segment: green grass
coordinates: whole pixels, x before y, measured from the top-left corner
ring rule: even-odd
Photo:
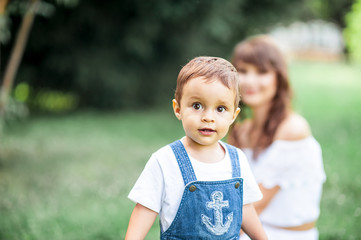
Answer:
[[[125,234],[130,214],[134,204],[127,199],[127,195],[151,153],[161,146],[182,135],[181,129],[174,117],[168,113],[148,112],[139,113],[126,112],[113,114],[82,113],[67,117],[47,118],[36,118],[21,124],[12,125],[10,130],[4,135],[5,141],[1,149],[0,174],[0,239],[118,239]],[[155,239],[159,234],[157,228],[154,228],[148,239]]]
[[[0,153],[0,240],[95,239],[123,239],[134,204],[127,199],[127,195],[152,152],[183,135],[181,125],[172,114],[170,100],[169,107],[161,111],[155,110],[136,112],[105,113],[83,112],[67,116],[32,118],[24,122],[11,123],[1,138]],[[361,160],[361,114],[359,110],[361,102],[361,82],[359,78],[361,71],[354,67],[338,63],[304,63],[293,63],[290,72],[295,90],[295,108],[309,120],[314,135],[323,147],[324,164],[328,179],[324,186],[324,192],[321,205],[321,216],[318,223],[320,238],[324,240],[341,239],[358,239],[361,234],[361,230],[358,225],[361,221]],[[159,239],[159,227],[157,222],[148,235],[147,239]]]

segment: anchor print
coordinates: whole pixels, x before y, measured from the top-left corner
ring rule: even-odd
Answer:
[[[224,222],[223,224],[223,217],[222,208],[226,207],[227,208],[229,207],[229,203],[227,200],[223,202],[223,193],[219,191],[216,191],[211,194],[211,199],[214,200],[206,203],[206,207],[209,209],[214,209],[214,224],[212,224],[211,220],[212,219],[203,214],[201,215],[202,219],[202,223],[205,224],[206,228],[212,233],[215,235],[222,235],[227,232],[233,220],[233,212],[227,215],[225,224]]]

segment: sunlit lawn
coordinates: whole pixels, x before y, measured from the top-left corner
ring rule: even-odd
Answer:
[[[81,112],[69,116],[35,117],[22,122],[12,123],[2,137],[0,149],[0,240],[97,239],[123,239],[131,212],[134,204],[127,199],[128,193],[152,152],[183,135],[181,125],[172,114],[170,101],[168,107],[161,110],[109,113]],[[359,239],[361,232],[359,225],[361,221],[361,127],[361,93],[360,69],[342,64],[308,63],[292,64],[291,74],[295,92],[295,108],[309,120],[314,134],[323,147],[324,163],[328,179],[324,187],[320,218],[318,225],[320,232],[320,239]],[[157,222],[146,239],[159,239],[159,230]]]

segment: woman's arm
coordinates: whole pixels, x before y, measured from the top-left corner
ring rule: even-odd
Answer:
[[[268,239],[265,232],[264,231],[262,225],[260,221],[253,205],[254,204],[247,204],[243,206],[243,213],[242,230],[253,240],[266,240]]]
[[[148,208],[147,208],[140,204],[136,204],[132,213],[125,238],[125,240],[143,240],[147,234],[154,222],[158,214],[158,213],[153,211]]]
[[[258,215],[264,210],[274,197],[278,192],[280,189],[279,185],[269,189],[265,188],[262,184],[259,184],[259,187],[263,195],[263,197],[261,200],[254,203],[253,204],[256,211]]]

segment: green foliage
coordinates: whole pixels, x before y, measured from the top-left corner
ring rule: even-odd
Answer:
[[[29,97],[30,92],[30,88],[28,84],[26,83],[20,83],[15,87],[14,91],[14,95],[13,93],[15,99],[20,102],[26,102],[26,101]]]
[[[29,104],[31,107],[41,111],[55,113],[66,112],[74,110],[77,106],[78,104],[78,100],[77,96],[71,93],[65,93],[60,91],[43,89],[43,90],[37,92],[36,94]]]
[[[15,120],[18,120],[22,121],[26,119],[29,115],[29,110],[27,106],[24,102],[18,101],[18,100],[13,98],[9,98],[8,103],[5,109],[4,118],[5,123],[7,123],[11,122]]]
[[[229,58],[234,44],[250,34],[263,32],[274,23],[295,18],[304,6],[302,1],[236,0],[227,1],[211,0],[187,1],[166,1],[162,0],[148,1],[139,0],[127,1],[108,1],[88,0],[79,2],[75,7],[70,9],[59,5],[51,18],[38,17],[35,22],[18,76],[17,82],[26,82],[36,91],[44,88],[77,93],[81,106],[91,106],[99,108],[143,108],[168,101],[173,95],[176,78],[181,67],[189,60],[198,55],[212,55]],[[16,16],[12,16],[14,32],[19,20]],[[64,4],[69,1],[61,0]]]
[[[314,18],[318,18],[326,20],[326,21],[330,21],[338,25],[339,27],[344,28],[345,26],[345,22],[344,18],[345,16],[349,11],[354,1],[355,0],[341,0],[343,1],[335,0],[306,0],[306,4],[309,8],[310,9],[312,14],[308,17]]]
[[[11,17],[17,16],[18,17],[22,17],[25,13],[29,5],[29,1],[25,0],[9,0],[4,13],[0,15],[0,44],[7,44],[10,39],[15,36],[15,30],[10,27],[11,23]],[[35,10],[37,15],[43,16],[48,18],[53,16],[55,9],[54,0],[50,0],[48,1],[44,0],[39,2],[37,7]],[[61,6],[70,7],[74,7],[78,4],[79,0],[55,0],[55,3]]]
[[[24,106],[25,102],[31,109],[35,109],[42,112],[58,113],[62,113],[71,111],[76,109],[78,104],[78,99],[76,95],[72,93],[67,93],[55,90],[43,89],[39,90],[35,92],[28,84],[23,82],[18,84],[14,89],[13,97],[16,102],[23,103]]]
[[[170,105],[167,109],[147,111],[134,111],[111,113],[82,112],[70,116],[38,117],[6,129],[5,137],[0,146],[0,239],[31,240],[123,239],[134,204],[126,197],[151,154],[160,147],[183,136],[184,132],[179,121],[175,118]],[[321,203],[321,216],[318,222],[321,240],[356,240],[361,234],[359,224],[361,217],[360,201],[361,197],[361,177],[359,172],[361,168],[361,130],[360,126],[361,114],[358,110],[361,99],[360,69],[337,63],[330,64],[318,63],[293,63],[290,72],[293,86],[295,90],[295,107],[309,120],[314,136],[322,146],[325,170],[328,178],[324,186],[324,191]],[[159,226],[156,222],[147,238],[148,240],[159,239]]]
[[[354,61],[361,62],[361,47],[360,43],[361,35],[361,30],[360,26],[361,18],[361,2],[360,0],[356,0],[353,5],[351,10],[346,16],[346,28],[344,31],[344,35],[349,52],[351,57]]]
[[[9,24],[9,19],[7,15],[5,14],[0,14],[0,42],[1,44],[6,43],[10,40],[10,35]]]

